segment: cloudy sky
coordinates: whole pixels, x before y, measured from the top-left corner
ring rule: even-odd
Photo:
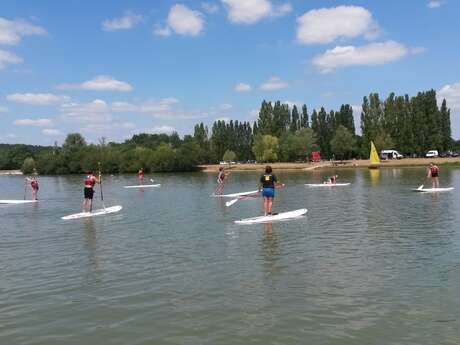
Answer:
[[[446,98],[452,111],[453,133],[456,139],[460,139],[460,56],[458,16],[460,5],[458,0],[417,0],[409,1],[257,0],[158,1],[140,0],[124,1],[56,0],[4,0],[0,9],[0,142],[9,143],[51,144],[56,140],[61,143],[67,133],[79,131],[91,142],[103,136],[118,141],[140,132],[160,133],[177,130],[181,135],[191,133],[194,124],[202,121],[210,125],[216,119],[254,120],[262,100],[281,100],[288,103],[306,103],[310,110],[323,105],[329,109],[335,109],[343,103],[360,105],[364,95],[377,91],[384,97],[390,92],[414,94],[418,91],[434,88],[440,97]]]

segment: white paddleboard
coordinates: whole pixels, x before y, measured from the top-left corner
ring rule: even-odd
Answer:
[[[39,201],[37,200],[0,200],[0,204],[20,204],[35,203]]]
[[[454,190],[454,187],[449,187],[445,188],[421,188],[413,189],[413,191],[418,192],[427,193],[444,192],[450,191]]]
[[[160,184],[151,184],[147,185],[138,185],[124,186],[124,188],[152,188],[159,187],[162,185]]]
[[[343,186],[347,186],[351,184],[349,183],[343,183],[327,184],[323,183],[321,184],[305,184],[306,186],[311,187],[330,187]]]
[[[267,216],[262,216],[237,220],[234,222],[237,224],[250,224],[263,223],[275,221],[291,219],[298,218],[306,214],[307,213],[307,209],[299,209],[297,210],[289,211]]]
[[[241,197],[245,196],[249,196],[258,194],[260,192],[257,190],[253,191],[243,192],[238,193],[226,194],[218,195],[214,194],[211,196],[216,197],[233,198]]]
[[[91,217],[95,216],[102,215],[119,212],[122,208],[122,206],[118,205],[117,206],[107,207],[109,208],[95,210],[91,212],[83,212],[62,217],[61,218],[61,219],[66,220],[71,220],[75,219]]]

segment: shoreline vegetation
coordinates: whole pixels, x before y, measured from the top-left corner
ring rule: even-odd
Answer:
[[[324,106],[309,112],[306,105],[289,105],[280,101],[273,102],[262,100],[257,119],[253,122],[233,120],[216,120],[209,129],[204,123],[196,124],[192,135],[179,136],[177,132],[169,134],[158,134],[140,133],[121,143],[107,141],[102,136],[97,143],[88,143],[80,133],[69,133],[60,147],[56,141],[54,146],[10,145],[0,143],[0,170],[20,170],[27,175],[36,171],[42,175],[80,174],[98,170],[101,165],[103,172],[111,174],[134,173],[143,168],[146,173],[155,172],[208,171],[217,169],[214,164],[221,162],[264,162],[260,165],[243,164],[232,166],[231,170],[245,170],[258,169],[267,163],[273,164],[276,169],[313,169],[332,165],[330,161],[336,162],[334,166],[366,166],[372,140],[379,151],[396,150],[409,159],[399,161],[383,162],[381,166],[425,165],[429,161],[423,158],[428,150],[437,150],[443,156],[449,156],[453,150],[460,150],[460,142],[452,139],[451,132],[450,111],[444,99],[439,107],[435,90],[423,91],[414,96],[389,94],[383,101],[376,92],[362,98],[360,120],[361,134],[357,134],[355,128],[355,115],[351,104],[342,104],[338,110],[327,111]],[[322,162],[318,165],[311,163],[295,163],[310,161],[314,153],[316,158],[319,151]],[[458,162],[455,158],[446,161]]]
[[[369,160],[355,160],[308,162],[286,162],[264,163],[255,163],[227,164],[223,165],[219,164],[206,164],[197,166],[197,171],[207,173],[217,173],[220,167],[225,167],[226,171],[239,172],[263,171],[266,165],[270,164],[274,170],[280,171],[301,171],[324,170],[348,168],[366,168],[370,165]],[[460,167],[460,157],[450,157],[448,158],[409,158],[381,161],[380,168],[398,168],[427,167],[431,161],[440,166],[452,165]],[[12,176],[23,175],[22,170],[0,170],[0,176]]]

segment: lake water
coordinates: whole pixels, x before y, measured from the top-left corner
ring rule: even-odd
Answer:
[[[137,184],[136,176],[108,176],[103,184],[105,205],[124,205],[119,214],[63,222],[59,217],[81,211],[82,176],[40,178],[40,203],[0,207],[0,344],[338,344],[460,344],[460,169],[441,168],[441,185],[457,187],[454,192],[431,194],[414,193],[410,190],[426,181],[424,168],[380,169],[336,170],[342,182],[352,182],[350,186],[328,190],[307,188],[303,184],[321,182],[321,177],[332,172],[279,172],[278,177],[287,187],[277,192],[275,208],[278,212],[308,207],[307,218],[262,225],[235,225],[234,220],[261,214],[261,200],[243,200],[226,209],[222,199],[209,197],[215,186],[216,175],[206,173],[150,175],[162,187],[148,190],[123,189],[122,185]],[[259,173],[232,173],[226,185],[226,193],[252,190],[256,187]],[[21,177],[0,177],[0,199],[23,199],[24,185]],[[100,206],[97,188],[95,203]]]

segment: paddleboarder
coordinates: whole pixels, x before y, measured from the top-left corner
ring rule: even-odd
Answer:
[[[101,180],[100,173],[98,178],[90,171],[86,177],[84,181],[84,194],[83,211],[86,212],[91,212],[92,210],[92,203],[94,192],[94,187],[96,183],[100,183]]]
[[[322,183],[327,184],[336,184],[336,183],[338,176],[339,175],[333,175],[329,177],[326,177],[325,181]]]
[[[435,164],[432,162],[431,162],[429,167],[428,168],[428,175],[427,177],[432,179],[432,188],[439,188],[439,167]]]
[[[284,187],[284,184],[279,183],[276,176],[272,173],[272,169],[269,165],[265,167],[265,172],[260,178],[260,182],[258,190],[262,192],[264,207],[265,216],[272,215],[272,211],[274,198],[275,194],[275,187]]]
[[[225,179],[226,177],[230,175],[230,172],[226,172],[224,168],[225,167],[219,167],[219,173],[217,179],[217,187],[215,191],[215,195],[222,195],[224,191]]]
[[[138,172],[138,177],[140,181],[141,184],[145,183],[144,182],[145,173],[144,172],[144,168],[140,168]]]
[[[31,176],[33,177],[28,177],[27,176],[26,181],[30,183],[32,194],[32,200],[38,200],[37,198],[38,196],[39,184],[38,180],[36,176]]]

